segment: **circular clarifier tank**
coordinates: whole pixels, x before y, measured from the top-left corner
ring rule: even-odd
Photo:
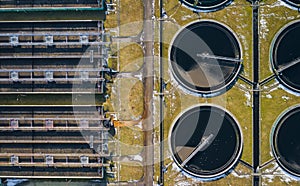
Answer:
[[[300,129],[300,105],[289,109],[282,114],[277,120],[272,129],[271,136],[271,143],[272,151],[280,167],[288,173],[299,178],[300,178],[300,137],[299,133]]]
[[[179,167],[182,170],[190,175],[207,181],[221,178],[227,175],[237,164],[242,152],[242,143],[243,143],[241,130],[238,123],[231,114],[222,108],[212,105],[200,105],[191,108],[181,114],[174,122],[169,135],[170,150],[174,160]]]
[[[235,81],[242,66],[241,53],[241,48],[236,36],[229,28],[224,25],[214,21],[208,20],[204,20],[191,23],[179,31],[174,38],[171,46],[169,50],[169,58],[171,71],[176,81],[183,87],[190,92],[197,93],[201,95],[211,95],[225,92]]]
[[[207,12],[216,11],[224,8],[230,4],[234,0],[179,0],[183,5],[192,10],[198,12]]]
[[[273,72],[277,75],[277,78],[284,86],[293,91],[300,92],[300,52],[299,48],[300,38],[300,23],[299,21],[293,22],[289,24],[279,31],[272,42],[270,54],[271,56],[271,64]]]

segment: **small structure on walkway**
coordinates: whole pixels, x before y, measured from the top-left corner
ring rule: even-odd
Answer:
[[[15,165],[19,163],[19,157],[15,155],[12,155],[10,158],[10,160],[11,164]]]

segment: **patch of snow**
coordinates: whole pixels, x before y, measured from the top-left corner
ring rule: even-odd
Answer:
[[[239,36],[243,42],[244,46],[245,51],[246,50],[249,50],[249,46],[245,36],[243,35],[239,35]],[[242,27],[244,27],[248,26],[246,25],[244,26]]]
[[[282,96],[282,100],[283,99],[286,101],[290,99],[288,96]]]
[[[298,10],[298,9],[292,6],[288,5],[289,4],[282,2],[284,1],[278,0],[278,1],[270,5],[265,5],[270,8],[275,7],[284,6],[294,10]]]
[[[181,20],[184,21],[188,19],[191,19],[193,17],[190,15],[184,15],[186,16],[182,16]]]
[[[143,159],[142,156],[138,155],[135,155],[133,158],[133,160],[137,161],[141,161],[142,163]]]
[[[265,186],[269,185],[269,183],[272,183],[275,177],[274,175],[264,175],[264,179],[268,182],[268,184],[266,183],[261,184],[263,185],[267,185]]]
[[[251,96],[250,92],[246,92],[246,90],[244,94],[246,98],[246,104],[245,102],[246,106],[251,106],[252,105],[251,100]]]
[[[275,7],[286,6],[286,3],[282,2],[284,1],[279,0],[278,1],[270,5],[266,5],[266,7],[271,8]]]
[[[275,87],[269,90],[269,92],[271,92],[277,90],[278,90],[278,86],[276,87]]]
[[[272,183],[275,177],[275,176],[279,176],[279,178],[280,180],[288,185],[293,181],[299,181],[299,178],[296,178],[288,174],[283,170],[282,171],[281,167],[278,167],[278,164],[274,162],[270,164],[272,165],[272,166],[264,171],[264,176],[263,176],[268,183],[263,183],[263,185],[270,185],[270,183]]]
[[[187,181],[181,181],[175,184],[177,186],[189,186],[193,185],[191,184]]]
[[[245,92],[245,94],[244,94],[247,99],[250,100],[251,98],[251,94],[249,92]]]
[[[7,186],[15,186],[20,184],[20,183],[28,181],[27,179],[7,179]]]
[[[172,164],[172,170],[180,172],[181,170],[177,165],[175,162],[173,163]]]
[[[271,99],[272,97],[272,95],[268,94],[267,93],[266,98]]]
[[[242,178],[249,178],[252,176],[250,175],[245,175],[247,174],[240,175],[238,174],[234,171],[233,170],[231,174],[235,177]]]
[[[260,18],[260,34],[264,40],[265,38],[266,40],[266,37],[269,31],[266,19],[262,16]]]

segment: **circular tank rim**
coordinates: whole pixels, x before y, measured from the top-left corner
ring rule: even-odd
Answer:
[[[235,168],[239,161],[241,157],[243,150],[243,145],[244,143],[242,130],[240,125],[238,121],[233,114],[226,109],[218,105],[209,103],[204,103],[206,104],[197,104],[189,107],[180,112],[173,121],[170,127],[169,133],[168,136],[168,141],[169,151],[171,152],[171,156],[173,160],[180,169],[184,172],[191,176],[194,176],[205,181],[208,181],[209,179],[216,180],[225,177],[229,172]],[[182,115],[190,110],[202,106],[208,106],[217,108],[222,110],[227,114],[234,120],[238,130],[240,137],[239,141],[240,145],[236,154],[235,160],[231,163],[232,164],[222,171],[211,175],[199,175],[191,172],[181,167],[174,155],[172,149],[171,144],[171,140],[170,136],[172,135],[172,130],[175,126],[176,122]]]
[[[275,74],[277,80],[284,86],[288,89],[294,92],[299,93],[300,93],[300,89],[295,88],[285,82],[279,75],[274,65],[273,51],[274,51],[275,44],[277,39],[285,29],[294,24],[300,23],[300,20],[294,20],[286,24],[281,28],[277,31],[273,39],[272,40],[271,45],[269,50],[270,66],[271,71]]]
[[[242,66],[243,62],[240,62],[234,76],[232,78],[228,83],[223,83],[224,85],[217,89],[209,91],[198,91],[187,86],[176,76],[172,65],[171,62],[171,52],[174,42],[179,34],[187,27],[196,23],[207,22],[218,24],[222,26],[229,31],[230,31],[236,40],[238,44],[240,54],[240,58],[242,61],[243,57],[243,51],[241,43],[238,37],[234,31],[229,27],[223,23],[210,19],[203,19],[199,20],[196,20],[189,23],[183,26],[176,32],[172,39],[170,43],[170,46],[168,50],[168,62],[169,68],[171,71],[171,79],[177,81],[178,85],[184,89],[192,93],[196,93],[199,97],[199,95],[203,97],[209,97],[209,95],[212,95],[212,98],[214,94],[220,95],[220,93],[222,94],[226,92],[225,90],[234,82],[237,80],[238,75],[239,75],[243,65]]]
[[[185,7],[194,11],[199,12],[212,12],[217,11],[223,9],[231,4],[234,0],[225,0],[225,1],[220,3],[216,5],[210,6],[199,6],[195,8],[192,4],[187,2],[184,0],[179,0],[180,3]]]
[[[274,134],[277,128],[281,126],[280,124],[282,119],[290,112],[297,109],[300,109],[300,104],[296,104],[298,105],[294,105],[286,109],[282,112],[281,113],[276,119],[271,129],[270,135],[270,139],[271,149],[272,153],[276,160],[276,161],[280,167],[281,167],[283,171],[289,175],[294,176],[298,178],[300,178],[300,174],[298,174],[290,170],[280,161],[280,157],[277,154],[275,147],[277,145],[273,144],[276,142],[274,142],[277,137],[274,136]]]
[[[288,0],[282,0],[280,1],[284,3],[284,6],[285,4],[288,8],[299,11],[300,9],[300,5],[294,3]]]

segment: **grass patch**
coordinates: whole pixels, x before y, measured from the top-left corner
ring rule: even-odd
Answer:
[[[111,43],[110,48],[111,49],[110,54],[111,58],[108,58],[108,67],[113,69],[114,70],[118,71],[119,70],[118,67],[119,64],[118,63],[119,60],[117,59],[119,59],[118,54],[119,56],[118,51],[118,44],[116,43]]]
[[[136,1],[128,0],[120,0],[120,36],[133,36],[137,35],[141,33],[143,28],[143,13],[144,8],[142,0],[134,0]]]
[[[143,168],[141,164],[135,163],[120,163],[120,168],[119,172],[120,176],[120,181],[135,181],[140,180],[143,176]]]
[[[123,72],[133,72],[138,71],[142,66],[144,61],[143,51],[140,45],[133,43],[121,43],[120,46],[120,59],[119,57],[120,63],[120,71]]]
[[[108,67],[112,69],[117,71],[118,69],[118,60],[115,58],[109,58],[108,61]]]
[[[242,91],[238,88],[234,87],[223,96],[226,98],[226,109],[228,109],[233,115],[237,120],[240,125],[242,131],[244,143],[243,146],[243,150],[242,159],[247,162],[251,164],[252,164],[252,143],[253,139],[252,134],[252,109],[251,104],[252,104],[250,100],[247,100],[247,98],[245,95],[246,93]],[[247,93],[248,95],[252,95],[249,93]],[[249,104],[250,101],[250,106]]]
[[[143,89],[143,85],[141,81],[135,78],[124,78],[122,79],[117,79],[114,83],[113,94],[111,95],[112,97],[111,101],[114,108],[114,111],[119,113],[119,120],[123,121],[127,121],[136,120],[140,119],[142,114],[144,110]]]
[[[111,13],[106,16],[106,21],[104,23],[104,27],[109,29],[113,28],[117,28],[118,26],[117,13]]]
[[[130,91],[129,98],[129,106],[131,109],[132,114],[136,117],[138,117],[142,115],[144,110],[143,97],[143,85],[140,81],[134,85],[131,92]]]
[[[129,155],[134,155],[138,154],[142,151],[143,147],[143,141],[144,137],[143,136],[143,132],[140,128],[133,126],[129,127],[119,127],[120,139],[119,138],[120,148],[120,152],[122,156]]]

